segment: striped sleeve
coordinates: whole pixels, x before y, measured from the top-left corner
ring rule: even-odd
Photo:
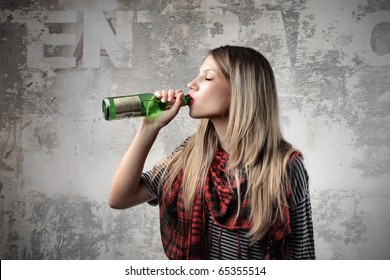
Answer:
[[[158,204],[158,184],[159,178],[154,178],[154,180],[152,180],[152,172],[150,169],[149,171],[142,173],[141,178],[145,186],[146,191],[149,193],[152,199],[148,201],[148,204],[152,206],[157,206]]]
[[[166,161],[170,158],[176,153],[182,149],[184,145],[187,140],[186,140],[169,155],[168,158],[157,165],[151,170],[146,171],[141,174],[141,179],[143,182],[145,186],[146,191],[151,195],[151,200],[147,203],[152,206],[157,206],[158,204],[159,190],[159,186],[162,175],[165,169]],[[153,176],[153,169],[155,169],[159,170],[159,173],[158,173]]]
[[[314,233],[313,232],[312,213],[308,181],[309,179],[308,175],[301,158],[297,157],[290,165],[288,170],[291,181],[292,191],[292,198],[290,208],[291,227],[292,231],[291,250],[290,259],[315,259]]]

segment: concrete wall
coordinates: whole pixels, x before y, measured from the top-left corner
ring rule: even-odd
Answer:
[[[116,168],[138,127],[139,119],[111,122],[102,119],[101,100],[105,97],[175,87],[184,87],[196,75],[207,49],[225,44],[251,46],[263,52],[273,65],[277,77],[281,106],[283,131],[287,139],[303,151],[310,178],[317,255],[319,259],[390,259],[390,190],[389,186],[390,168],[390,2],[386,0],[266,0],[120,1],[89,0],[33,1],[2,1],[0,8],[0,258],[5,259],[164,259],[159,230],[158,209],[145,205],[122,211],[109,209],[107,202],[109,186]],[[164,157],[196,128],[196,121],[189,118],[185,107],[174,122],[162,131],[146,164],[146,169]]]

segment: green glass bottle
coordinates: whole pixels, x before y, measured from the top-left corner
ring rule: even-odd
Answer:
[[[125,118],[140,117],[151,116],[155,116],[161,112],[170,108],[172,104],[166,103],[161,102],[153,93],[142,93],[140,94],[114,97],[110,97],[103,99],[102,104],[102,108],[105,120],[117,120]],[[192,98],[188,95],[184,95],[184,105],[190,105]]]

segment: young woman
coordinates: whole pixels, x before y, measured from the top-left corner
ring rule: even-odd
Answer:
[[[264,56],[253,49],[243,47],[225,46],[211,50],[200,68],[199,75],[188,84],[190,97],[194,98],[189,110],[190,117],[200,120],[198,129],[165,160],[150,171],[143,173],[143,167],[148,154],[160,130],[174,118],[182,105],[184,93],[180,90],[158,91],[154,94],[164,102],[171,102],[174,106],[157,117],[144,119],[133,141],[118,167],[112,183],[109,202],[111,207],[121,209],[131,207],[144,202],[160,206],[160,230],[164,249],[168,259],[314,259],[315,255],[308,178],[300,153],[284,140],[280,130],[278,102],[275,80],[271,66]]]

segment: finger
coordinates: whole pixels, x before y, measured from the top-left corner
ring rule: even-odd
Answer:
[[[162,95],[161,91],[157,91],[153,94],[159,99],[161,99]]]
[[[161,92],[162,96],[160,100],[162,100],[160,101],[166,103],[168,99],[168,92],[166,90],[162,90]]]
[[[171,90],[168,90],[168,98],[167,100],[168,102],[172,102],[175,98],[175,91],[173,89],[169,89]]]

